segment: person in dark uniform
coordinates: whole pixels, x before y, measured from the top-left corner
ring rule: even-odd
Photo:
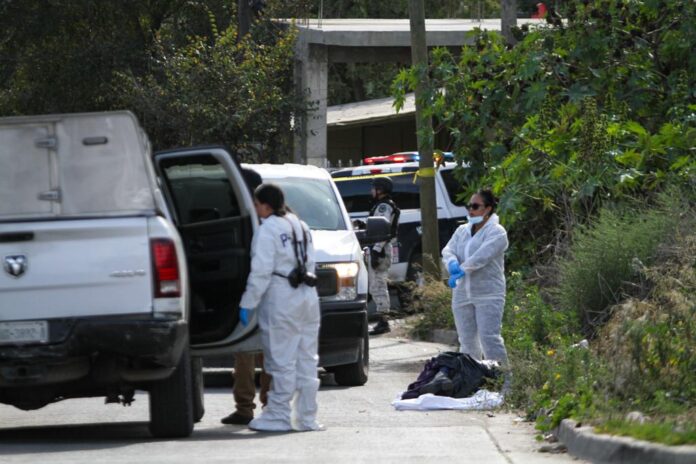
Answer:
[[[368,268],[369,292],[376,305],[379,321],[370,332],[370,336],[390,332],[390,327],[387,316],[390,306],[390,300],[388,286],[388,277],[392,259],[392,241],[395,240],[399,214],[399,209],[391,198],[393,183],[389,177],[377,177],[373,180],[371,191],[373,203],[369,216],[374,217],[385,217],[392,225],[392,236],[390,240],[372,245],[370,252],[370,264]]]

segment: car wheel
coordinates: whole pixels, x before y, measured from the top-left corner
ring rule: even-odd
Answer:
[[[192,433],[194,420],[191,366],[191,358],[187,347],[183,353],[175,370],[170,377],[154,383],[149,390],[150,422],[150,433],[157,438],[176,438],[187,437]]]
[[[204,402],[204,388],[203,365],[202,358],[197,357],[191,359],[192,389],[193,414],[194,422],[196,423],[200,422],[205,413]]]
[[[334,373],[334,378],[337,384],[343,386],[362,386],[368,381],[369,361],[369,337],[366,322],[362,342],[360,345],[358,361],[354,363],[340,366],[334,366],[329,370]]]

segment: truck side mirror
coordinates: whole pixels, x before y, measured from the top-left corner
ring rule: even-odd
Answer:
[[[361,246],[371,245],[377,243],[391,240],[391,224],[387,218],[381,217],[368,217],[366,220],[366,226],[365,230],[356,230],[355,232]]]

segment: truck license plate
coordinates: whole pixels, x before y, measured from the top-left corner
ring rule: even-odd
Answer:
[[[20,321],[18,322],[4,322],[0,323],[0,344],[31,343],[44,343],[48,341],[48,321]]]

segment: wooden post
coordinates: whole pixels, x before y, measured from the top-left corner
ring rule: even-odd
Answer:
[[[516,40],[512,34],[511,29],[517,25],[517,0],[501,0],[501,32],[503,36],[508,44],[515,44]]]
[[[419,74],[418,83],[415,90],[417,140],[420,157],[418,177],[420,181],[420,196],[423,268],[426,276],[441,280],[439,234],[435,190],[435,172],[433,156],[434,150],[434,135],[432,125],[432,117],[424,106],[431,104],[430,97],[431,92],[428,71],[428,60],[426,38],[424,4],[423,0],[409,0],[411,44],[412,65]]]

